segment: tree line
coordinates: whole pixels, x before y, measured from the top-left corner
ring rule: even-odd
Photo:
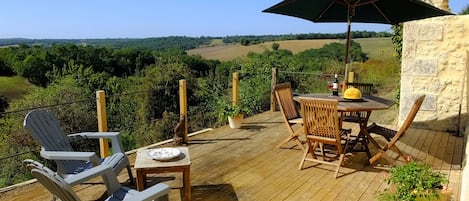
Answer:
[[[193,37],[181,36],[157,37],[138,39],[140,38],[127,38],[105,39],[34,39],[20,38],[0,39],[0,46],[14,46],[23,44],[30,46],[36,45],[45,46],[51,46],[55,44],[70,44],[96,46],[103,46],[113,48],[133,48],[151,50],[162,50],[170,48],[175,48],[185,50],[193,49],[202,46],[210,45],[211,42],[215,39],[220,39],[225,43],[239,43],[243,45],[249,45],[272,41],[293,40],[326,39],[345,39],[345,33],[307,33],[303,34],[294,34],[272,35],[257,35],[235,36],[214,37],[210,36]],[[353,31],[352,34],[354,38],[365,38],[390,37],[390,33],[386,32],[360,31]]]

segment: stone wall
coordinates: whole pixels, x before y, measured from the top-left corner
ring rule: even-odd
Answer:
[[[414,125],[423,128],[428,128],[433,130],[450,131],[457,132],[459,124],[461,128],[461,133],[465,128],[468,111],[467,110],[467,90],[466,81],[469,56],[467,52],[469,49],[469,15],[463,15],[461,16],[448,16],[438,17],[404,23],[404,31],[401,76],[401,84],[399,118],[399,126],[403,123],[407,114],[415,99],[421,95],[427,95],[424,102],[414,121]],[[459,114],[461,110],[462,115]]]

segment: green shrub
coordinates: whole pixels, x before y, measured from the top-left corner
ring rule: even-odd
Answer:
[[[448,182],[447,178],[442,174],[437,172],[433,172],[430,166],[423,163],[411,162],[404,165],[395,167],[390,170],[390,176],[386,179],[389,185],[391,183],[392,188],[386,190],[378,195],[378,199],[381,201],[404,201],[427,200],[435,200],[439,198],[440,194],[439,190],[443,188],[443,184]]]
[[[251,113],[251,109],[250,111],[249,107],[244,107],[242,104],[234,105],[229,101],[224,100],[220,100],[219,102],[218,100],[219,114],[219,121],[223,122],[227,120],[228,117],[233,117],[238,115],[239,114],[247,115],[247,114]]]

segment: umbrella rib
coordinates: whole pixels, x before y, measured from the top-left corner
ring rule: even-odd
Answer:
[[[317,17],[313,20],[317,20],[321,18],[322,18],[323,15],[326,11],[327,13],[327,10],[335,3],[339,3],[339,4],[341,3],[336,0],[332,0],[328,6],[327,7],[327,8],[322,11],[320,15],[317,16],[319,17]]]
[[[391,22],[387,17],[377,5],[376,7],[376,5],[373,1],[371,4],[376,8],[383,17],[383,19],[384,17],[386,21],[390,24],[393,24]]]
[[[369,3],[373,4],[378,1],[380,0],[375,0],[363,1],[359,1],[361,0],[358,1],[354,4],[352,5],[355,7],[364,6],[362,5],[371,4]],[[360,3],[361,2],[363,3]]]

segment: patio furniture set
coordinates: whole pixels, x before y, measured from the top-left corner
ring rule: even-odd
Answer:
[[[393,101],[378,97],[372,95],[372,84],[364,84],[354,85],[360,87],[363,92],[363,96],[355,100],[346,99],[340,96],[333,96],[329,94],[304,94],[294,97],[292,91],[290,83],[282,83],[275,86],[274,91],[284,120],[289,132],[289,136],[277,147],[279,147],[291,141],[295,141],[298,146],[304,151],[300,162],[299,169],[303,169],[304,161],[309,161],[336,166],[334,177],[337,178],[339,172],[339,168],[344,165],[344,154],[350,152],[365,152],[368,157],[370,165],[375,163],[379,158],[383,158],[394,166],[396,160],[401,157],[407,162],[412,158],[406,155],[396,146],[396,142],[406,133],[424,100],[425,96],[422,96],[415,100],[414,104],[402,126],[397,130],[393,130],[379,125],[375,123],[368,125],[368,121],[372,111],[388,109],[394,104]],[[360,129],[357,135],[351,136],[351,130],[342,128],[342,121],[346,121],[358,123]],[[379,144],[371,134],[382,135],[386,140],[386,144]],[[368,146],[370,142],[378,151],[373,156]],[[398,153],[397,158],[391,158],[388,154],[390,150]],[[306,149],[302,143],[301,136],[304,136],[306,140]],[[295,101],[300,103],[301,107],[299,108],[295,106]],[[330,160],[334,158],[339,158],[335,163]]]
[[[52,113],[46,110],[41,109],[37,109],[29,112],[26,116],[24,122],[24,126],[41,145],[41,156],[46,159],[54,161],[57,165],[57,171],[52,170],[39,162],[29,159],[23,161],[24,165],[39,182],[49,191],[53,194],[53,201],[57,198],[61,200],[81,200],[73,190],[72,187],[76,185],[81,184],[97,177],[101,177],[106,187],[108,198],[105,200],[167,200],[170,187],[164,183],[159,183],[148,188],[144,189],[147,174],[155,173],[174,172],[183,172],[183,177],[184,199],[189,201],[191,197],[190,174],[190,167],[191,163],[188,147],[179,147],[169,148],[177,152],[165,152],[168,148],[151,149],[154,151],[162,151],[158,156],[149,154],[150,149],[143,149],[138,151],[136,160],[134,166],[137,175],[136,190],[121,186],[116,176],[125,168],[127,170],[130,183],[135,184],[129,161],[123,150],[119,133],[117,132],[88,132],[66,135],[61,128],[58,122]],[[75,151],[69,142],[74,139],[98,139],[100,138],[107,138],[111,139],[112,147],[112,155],[104,158],[99,158],[95,152],[85,152]]]
[[[183,194],[184,200],[191,200],[190,168],[191,162],[188,147],[181,147],[138,150],[134,166],[137,175],[135,183],[129,161],[123,150],[119,132],[89,132],[66,135],[51,112],[41,109],[36,109],[27,114],[24,121],[24,126],[41,145],[41,156],[46,159],[54,161],[57,165],[56,172],[38,162],[28,159],[24,161],[24,165],[41,184],[53,194],[53,199],[58,198],[62,200],[80,200],[72,187],[97,177],[101,177],[106,187],[108,200],[144,200],[167,199],[170,189],[166,183],[158,183],[145,190],[145,184],[148,174],[171,172],[181,172],[183,176]],[[424,96],[417,99],[406,120],[399,130],[392,130],[374,123],[368,126],[368,120],[373,110],[380,110],[387,109],[393,105],[393,101],[373,96],[371,91],[372,86],[364,84],[357,85],[366,94],[359,100],[347,100],[339,96],[331,96],[327,94],[304,94],[294,98],[290,83],[276,84],[274,91],[285,123],[289,134],[277,147],[281,147],[292,140],[303,152],[298,169],[302,170],[306,161],[336,166],[334,178],[337,178],[340,167],[344,165],[344,155],[349,152],[366,152],[371,165],[381,157],[393,164],[397,158],[391,158],[386,154],[390,150],[397,152],[399,157],[409,160],[410,158],[397,148],[396,143],[409,127],[424,100]],[[99,158],[95,152],[85,152],[75,151],[69,142],[74,139],[98,139],[109,138],[112,144],[112,155],[104,158]],[[130,183],[135,185],[138,190],[122,187],[116,177],[123,169],[127,170]],[[353,136],[351,130],[342,128],[342,121],[349,121],[358,123],[360,130],[357,135]],[[377,144],[371,133],[383,136],[388,142],[383,145]],[[377,149],[377,153],[372,155],[368,146],[369,141]],[[307,141],[305,147],[302,140],[303,135]],[[166,152],[155,153],[158,149]],[[171,153],[164,149],[171,149]],[[338,157],[337,161],[331,160]],[[298,109],[298,101],[301,107]]]

